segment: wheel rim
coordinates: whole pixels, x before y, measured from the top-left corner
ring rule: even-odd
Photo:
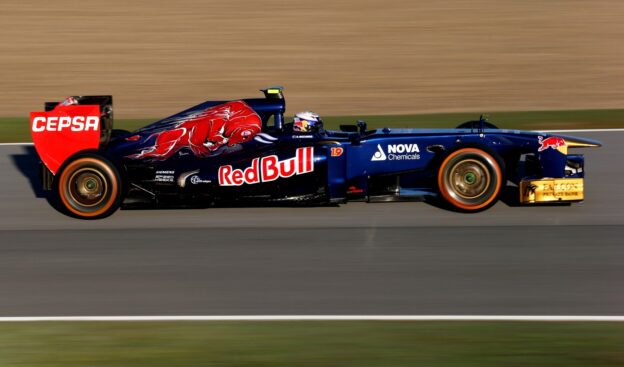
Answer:
[[[450,171],[450,186],[453,192],[463,199],[474,199],[479,197],[486,193],[489,187],[491,179],[491,176],[488,169],[483,163],[473,159],[467,159],[459,162],[452,167]]]
[[[109,214],[112,209],[117,207],[119,196],[119,180],[113,168],[105,162],[97,158],[87,157],[83,157],[75,160],[69,163],[61,172],[58,179],[58,186],[59,198],[64,208],[74,215],[83,218],[95,218],[100,216]]]
[[[89,168],[82,168],[72,174],[69,179],[69,192],[71,199],[81,206],[88,207],[94,207],[101,203],[105,198],[108,189],[106,180],[99,171]]]

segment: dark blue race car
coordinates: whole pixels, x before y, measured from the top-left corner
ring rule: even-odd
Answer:
[[[319,117],[309,112],[303,119],[287,122],[284,117],[285,103],[282,88],[276,87],[263,90],[264,98],[206,102],[132,132],[112,129],[112,96],[76,96],[59,103],[46,103],[46,112],[31,112],[32,138],[43,163],[43,187],[55,193],[59,207],[68,214],[80,218],[100,218],[110,215],[119,207],[168,207],[230,205],[321,205],[345,203],[349,201],[389,201],[430,198],[454,210],[473,212],[485,209],[494,204],[508,185],[517,190],[518,203],[523,204],[583,201],[584,157],[578,154],[568,154],[568,148],[601,146],[597,141],[525,131],[499,129],[483,119],[463,123],[454,129],[386,129],[368,130],[365,122],[340,127],[340,131],[324,130]]]

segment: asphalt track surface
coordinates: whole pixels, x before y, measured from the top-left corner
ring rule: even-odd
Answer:
[[[624,183],[622,149],[624,132],[573,133],[603,141],[603,148],[586,150],[586,202],[569,206],[518,207],[502,202],[480,214],[453,213],[425,203],[349,204],[338,207],[304,208],[228,208],[192,210],[124,210],[100,221],[81,221],[63,216],[51,208],[36,186],[36,157],[32,146],[0,146],[0,316],[167,315],[588,315],[624,315]]]

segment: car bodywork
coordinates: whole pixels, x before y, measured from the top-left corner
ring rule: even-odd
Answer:
[[[584,157],[579,154],[569,154],[568,148],[601,146],[599,142],[587,139],[527,131],[499,129],[482,119],[465,123],[454,129],[402,129],[388,128],[368,130],[363,122],[350,126],[342,126],[340,131],[321,130],[310,133],[294,133],[284,118],[286,106],[282,88],[264,89],[264,98],[205,102],[132,132],[112,130],[112,96],[71,97],[61,103],[46,103],[47,116],[77,115],[72,109],[87,106],[97,106],[100,125],[97,132],[73,131],[74,124],[62,131],[43,131],[45,137],[34,130],[50,127],[34,119],[43,113],[31,113],[31,127],[36,148],[43,162],[43,183],[46,188],[55,189],[55,177],[76,154],[89,151],[107,158],[120,173],[124,206],[141,205],[165,206],[272,203],[311,204],[343,203],[351,200],[388,201],[440,196],[440,168],[448,156],[461,149],[483,152],[498,163],[503,187],[508,181],[518,187],[518,201],[523,204],[550,202],[573,202],[583,200]],[[463,185],[473,179],[468,169],[456,184]],[[62,154],[54,152],[59,144],[67,148]]]

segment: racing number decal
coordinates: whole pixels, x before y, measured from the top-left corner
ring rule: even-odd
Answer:
[[[330,152],[331,157],[338,157],[342,155],[344,151],[344,148],[340,147],[331,147]]]

